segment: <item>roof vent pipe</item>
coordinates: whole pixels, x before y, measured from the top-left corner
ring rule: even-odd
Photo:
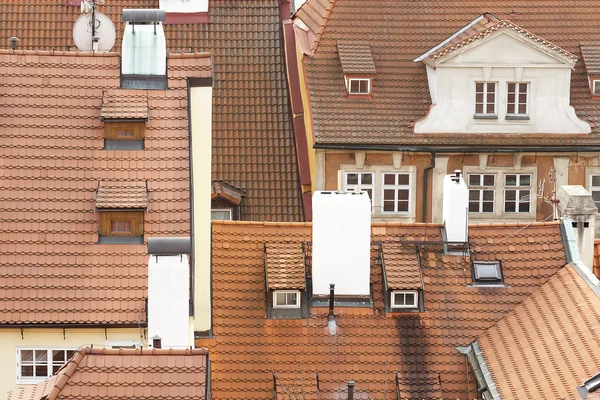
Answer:
[[[11,48],[13,51],[16,50],[17,46],[17,44],[19,40],[17,37],[11,37],[10,40],[10,44]]]
[[[349,400],[353,400],[354,398],[354,390],[355,382],[353,381],[348,381],[347,385],[348,391],[348,395],[347,399]]]
[[[162,347],[162,338],[158,335],[156,335],[152,338],[153,348],[157,349],[161,349]]]
[[[334,316],[334,298],[335,284],[331,283],[333,284],[330,284],[329,306],[329,319],[332,319]]]

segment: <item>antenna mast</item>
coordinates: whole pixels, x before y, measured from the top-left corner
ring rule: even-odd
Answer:
[[[551,204],[553,208],[553,219],[554,221],[558,220],[558,208],[557,208],[559,201],[556,196],[557,184],[556,186],[557,181],[556,172],[553,166],[550,170],[549,175],[549,179],[552,184],[552,189]]]

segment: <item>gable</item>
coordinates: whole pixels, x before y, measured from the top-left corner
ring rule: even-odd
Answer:
[[[550,65],[560,67],[560,66],[572,68],[575,61],[531,39],[525,37],[507,27],[492,33],[482,40],[470,43],[460,49],[439,58],[436,62],[437,66],[474,65],[486,64],[492,66],[512,66],[516,65],[531,66]]]

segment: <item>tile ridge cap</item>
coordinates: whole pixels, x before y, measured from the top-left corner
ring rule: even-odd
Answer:
[[[168,53],[167,56],[168,58],[179,59],[192,59],[211,58],[211,53],[209,52],[204,52],[184,53],[182,52],[178,53],[174,52],[172,53]]]
[[[88,52],[73,51],[51,50],[28,50],[26,49],[22,50],[0,49],[0,55],[23,55],[30,56],[28,55],[61,56],[104,58],[118,57],[121,55],[116,52],[99,52],[95,53],[90,51]]]

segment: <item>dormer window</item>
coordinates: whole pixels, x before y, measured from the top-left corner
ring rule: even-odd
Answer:
[[[96,209],[99,214],[99,227],[98,225],[99,244],[143,244],[144,226],[144,213],[147,209],[148,195],[146,184],[142,182],[130,182],[128,183],[109,183],[100,185],[97,190],[96,195]]]
[[[300,308],[300,290],[290,291],[280,291],[278,290],[273,292],[273,308]]]
[[[346,92],[349,96],[353,96],[370,97],[372,93],[372,84],[375,73],[375,66],[369,44],[351,40],[347,41],[337,41],[338,51],[344,76],[344,81]]]
[[[414,309],[418,308],[418,300],[419,296],[417,291],[393,291],[391,295],[392,302],[391,303],[391,307],[393,308],[410,309]]]
[[[274,319],[292,319],[303,318],[308,316],[306,284],[306,276],[304,260],[304,247],[302,243],[296,242],[284,242],[282,243],[269,243],[265,245],[265,269],[267,318]]]
[[[103,92],[102,107],[100,113],[100,119],[104,124],[104,150],[144,150],[145,127],[146,123],[149,119],[149,108],[147,95],[138,91],[120,90],[112,90]]]
[[[497,82],[476,82],[476,90],[475,113],[475,118],[497,118],[496,104]]]
[[[593,95],[596,96],[600,96],[600,80],[593,80]]]
[[[506,119],[519,119],[528,118],[528,110],[529,106],[528,104],[529,98],[528,91],[529,83],[525,82],[508,82],[507,99],[507,112]]]
[[[370,85],[371,87],[370,79],[366,79],[350,78],[348,84],[348,94],[370,94]]]

